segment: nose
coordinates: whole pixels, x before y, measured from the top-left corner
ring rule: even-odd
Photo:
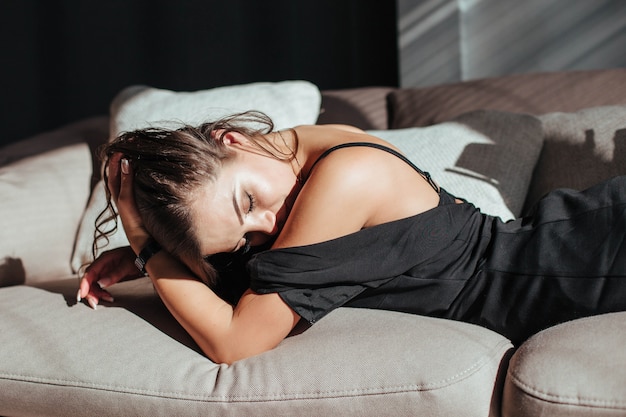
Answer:
[[[267,235],[273,235],[277,233],[277,226],[276,215],[270,210],[259,211],[255,219],[255,223],[252,226],[250,231],[253,233],[255,232],[260,233]]]

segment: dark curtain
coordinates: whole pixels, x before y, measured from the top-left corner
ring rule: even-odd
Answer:
[[[96,1],[72,0],[7,0],[0,5],[0,27],[2,42],[2,138],[1,145],[86,117],[106,113],[111,99],[123,87],[133,84],[143,84],[176,90],[191,90],[260,81],[277,81],[289,79],[306,79],[325,89],[378,85],[396,86],[398,82],[395,0],[118,0]]]

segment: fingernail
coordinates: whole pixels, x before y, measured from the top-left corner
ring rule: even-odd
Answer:
[[[103,300],[108,302],[113,303],[114,301],[114,297],[109,294],[103,294],[101,297]]]
[[[97,304],[94,299],[89,297],[87,300],[89,305],[90,305],[93,310],[97,310]]]
[[[128,174],[129,172],[129,163],[128,159],[124,158],[122,159],[121,160],[121,170],[123,174]]]
[[[107,277],[103,278],[98,281],[98,286],[99,284],[100,288],[105,288],[111,285],[111,279]]]
[[[76,300],[78,303],[81,302],[82,299],[81,294],[81,290],[79,289],[77,293]]]

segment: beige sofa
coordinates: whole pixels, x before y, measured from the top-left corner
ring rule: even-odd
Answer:
[[[449,190],[472,201],[487,212],[507,218],[523,214],[543,193],[560,186],[582,188],[614,175],[626,174],[626,69],[522,75],[426,88],[400,89],[377,87],[319,92],[312,84],[303,82],[263,83],[181,94],[135,86],[122,92],[112,103],[110,114],[85,120],[0,148],[0,355],[0,416],[327,416],[611,416],[626,415],[626,313],[614,313],[566,323],[543,331],[519,346],[493,332],[470,324],[392,312],[341,308],[311,327],[302,324],[274,350],[227,366],[210,362],[169,314],[146,279],[124,282],[110,289],[116,301],[93,310],[76,300],[79,269],[89,256],[93,219],[102,206],[98,161],[93,157],[96,147],[114,133],[134,127],[176,120],[194,122],[210,115],[247,106],[267,111],[283,126],[295,123],[352,123],[394,142]],[[109,247],[124,245],[124,235],[115,234]]]

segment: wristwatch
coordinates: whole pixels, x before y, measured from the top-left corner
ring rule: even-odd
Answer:
[[[136,258],[134,264],[141,272],[145,274],[147,273],[145,267],[149,259],[157,253],[162,249],[158,242],[157,243],[154,239],[150,239],[144,247]]]

